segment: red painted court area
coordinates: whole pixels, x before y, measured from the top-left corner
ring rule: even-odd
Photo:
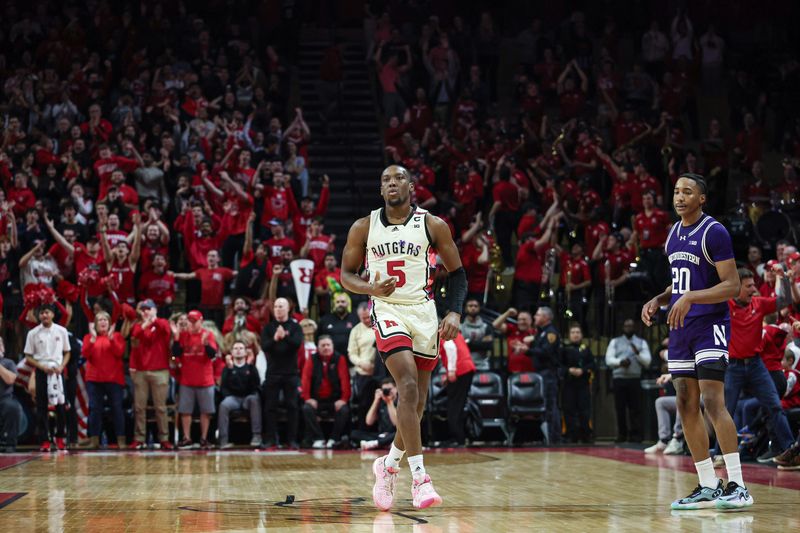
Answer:
[[[685,456],[666,456],[658,454],[648,455],[641,451],[615,447],[586,447],[580,448],[560,449],[563,451],[623,462],[692,473],[696,471],[691,457]],[[753,483],[788,489],[800,490],[800,472],[794,471],[782,471],[772,466],[749,463],[742,463],[744,480],[748,483]],[[556,447],[541,450],[558,451]],[[717,470],[724,476],[724,468]]]

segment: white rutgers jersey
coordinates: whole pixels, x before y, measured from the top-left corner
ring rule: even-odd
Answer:
[[[370,215],[370,224],[366,247],[365,263],[370,276],[370,281],[374,281],[376,273],[380,272],[380,281],[393,276],[396,280],[395,291],[388,297],[376,298],[389,303],[400,304],[419,304],[433,299],[433,282],[436,265],[436,253],[432,245],[426,224],[427,211],[412,204],[412,211],[404,224],[389,224],[383,208],[372,211]]]

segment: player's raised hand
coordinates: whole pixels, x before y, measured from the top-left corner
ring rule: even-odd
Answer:
[[[457,313],[449,312],[440,323],[439,328],[439,335],[441,339],[446,341],[455,339],[459,332],[460,328],[460,315]]]
[[[691,292],[686,292],[677,300],[670,310],[667,319],[667,323],[669,324],[670,330],[679,328],[684,326],[684,320],[690,309],[692,304],[688,296]]]
[[[394,291],[396,287],[396,280],[394,277],[390,277],[384,280],[380,280],[380,272],[376,272],[374,281],[372,283],[372,289],[370,293],[371,296],[384,297],[390,296]]]
[[[641,318],[643,322],[646,326],[652,326],[652,318],[659,309],[657,298],[653,298],[643,305],[641,314]]]

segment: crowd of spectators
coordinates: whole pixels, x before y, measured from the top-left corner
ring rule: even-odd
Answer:
[[[229,424],[241,410],[249,414],[252,446],[350,446],[349,438],[367,448],[387,445],[394,430],[396,390],[376,354],[367,309],[341,289],[335,236],[325,233],[325,214],[336,176],[314,179],[308,147],[314,133],[291,91],[293,66],[285,57],[298,36],[260,28],[280,26],[274,13],[196,12],[186,3],[96,4],[91,15],[80,5],[36,2],[31,6],[5,5],[0,45],[2,143],[0,151],[0,275],[6,357],[23,355],[31,371],[43,448],[49,447],[46,404],[57,410],[56,448],[76,440],[75,383],[81,371],[89,388],[89,447],[100,446],[104,405],[109,405],[116,446],[147,445],[146,411],[151,400],[158,424],[151,441],[172,448],[165,403],[176,400],[182,448],[230,446]],[[584,338],[611,338],[647,295],[671,283],[662,248],[670,223],[670,185],[682,171],[701,172],[709,177],[708,210],[717,216],[728,212],[727,190],[746,176],[738,197],[753,218],[800,193],[795,167],[800,136],[785,98],[799,70],[794,58],[775,58],[776,79],[769,99],[763,75],[739,49],[734,62],[724,33],[708,15],[680,11],[637,30],[633,58],[623,54],[625,33],[613,17],[592,20],[579,10],[551,21],[537,16],[500,25],[496,12],[441,17],[418,6],[368,4],[366,60],[375,68],[387,162],[402,164],[414,176],[414,202],[444,218],[458,241],[470,284],[460,342],[442,347],[444,372],[454,399],[450,419],[457,419],[474,371],[537,372],[545,376],[550,436],[556,443],[561,432],[560,396],[569,439],[591,439],[589,381],[597,366]],[[622,337],[611,342],[604,361],[613,369],[620,438],[636,437],[636,405],[623,385],[652,369],[645,339],[630,340],[627,322]],[[757,290],[769,297],[780,264],[794,292],[800,279],[797,250],[788,242],[759,242],[738,259],[753,272]],[[289,264],[300,256],[314,262],[312,301],[299,301]],[[796,344],[796,302],[784,301],[775,322],[787,324],[780,353]],[[133,440],[127,442],[120,408],[125,387],[133,389]],[[786,154],[780,181],[766,176],[766,148]],[[699,103],[717,102],[720,116],[705,116]],[[450,438],[463,444],[462,424],[451,421]],[[563,347],[557,330],[573,320]],[[5,387],[0,388],[0,413],[8,412]],[[770,111],[782,116],[768,133]],[[181,385],[176,399],[171,391],[172,379]]]

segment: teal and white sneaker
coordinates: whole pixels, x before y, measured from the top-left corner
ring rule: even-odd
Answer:
[[[704,487],[699,484],[688,496],[674,501],[671,505],[671,509],[676,510],[693,510],[711,508],[717,507],[717,500],[723,493],[723,482],[720,478],[716,488],[712,488]]]
[[[746,487],[740,486],[735,482],[729,481],[723,492],[716,501],[716,509],[737,509],[752,506],[754,502],[754,500]]]

